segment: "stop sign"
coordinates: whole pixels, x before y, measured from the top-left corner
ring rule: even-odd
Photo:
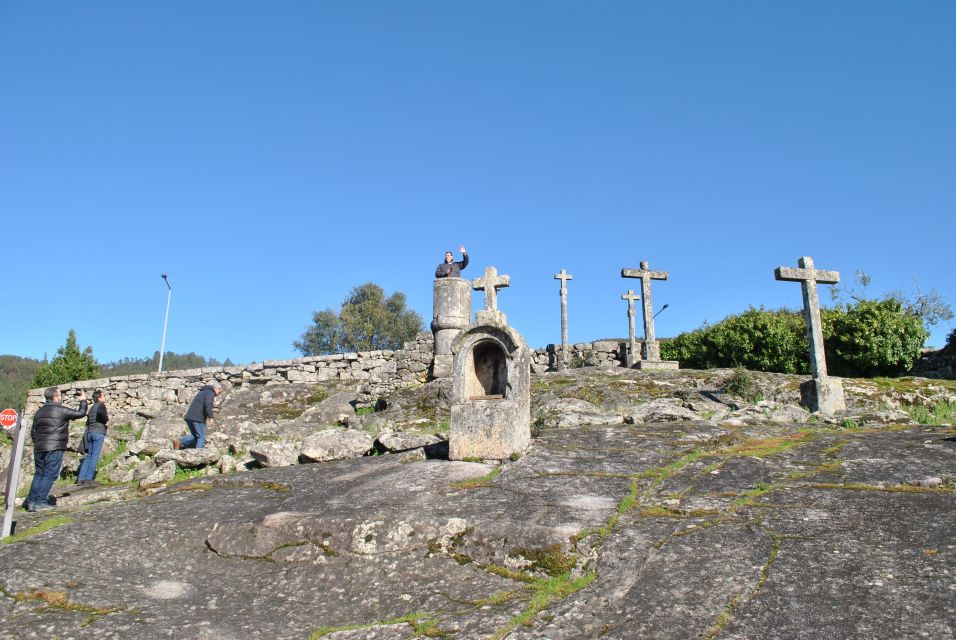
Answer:
[[[12,427],[16,424],[18,415],[14,409],[4,409],[0,414],[0,423],[3,427],[8,429]]]

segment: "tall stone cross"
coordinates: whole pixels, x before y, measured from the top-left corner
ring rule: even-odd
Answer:
[[[484,291],[485,306],[484,309],[478,312],[479,320],[505,322],[505,315],[497,308],[497,289],[504,288],[510,286],[510,276],[506,275],[498,275],[496,267],[492,266],[485,268],[484,277],[474,279],[472,283],[473,289],[477,290]]]
[[[567,292],[566,281],[573,279],[573,275],[569,274],[562,268],[560,272],[553,277],[560,280],[560,299],[561,321],[561,338],[562,350],[560,360],[563,369],[567,366],[568,354],[567,308]]]
[[[840,276],[837,271],[815,270],[812,257],[801,257],[798,261],[799,268],[779,267],[774,270],[776,280],[801,282],[804,305],[804,316],[806,324],[810,350],[811,373],[814,378],[827,378],[827,373],[818,294],[817,283],[834,284],[839,282]]]
[[[626,356],[626,366],[631,367],[636,358],[635,315],[634,302],[641,299],[639,296],[635,295],[633,290],[628,290],[626,294],[622,294],[621,298],[628,301],[629,340],[629,350]]]
[[[661,271],[653,271],[649,269],[648,261],[641,261],[639,270],[623,268],[620,275],[625,278],[641,278],[641,293],[643,298],[644,354],[646,360],[660,360],[660,351],[659,344],[656,340],[654,329],[653,312],[651,297],[651,280],[667,280],[670,273]]]

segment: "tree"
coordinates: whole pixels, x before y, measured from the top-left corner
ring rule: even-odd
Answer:
[[[54,386],[80,380],[88,380],[98,378],[100,374],[98,365],[92,354],[92,347],[88,346],[81,351],[78,345],[75,331],[71,327],[65,345],[57,349],[57,354],[51,361],[43,363],[35,375],[32,384],[33,388]]]
[[[330,308],[313,313],[313,320],[299,339],[293,342],[293,346],[306,356],[375,350],[397,349],[423,329],[423,320],[418,313],[406,307],[406,297],[402,292],[396,292],[386,298],[384,290],[377,284],[369,282],[352,289],[338,312]]]

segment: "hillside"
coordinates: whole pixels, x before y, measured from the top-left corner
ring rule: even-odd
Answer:
[[[223,395],[211,453],[253,469],[220,475],[216,466],[189,481],[110,485],[86,493],[120,501],[75,508],[84,492],[61,488],[61,508],[53,518],[17,512],[20,541],[0,546],[0,634],[8,637],[392,639],[415,638],[789,638],[956,637],[952,574],[956,573],[956,429],[915,423],[913,416],[941,416],[956,403],[956,383],[915,379],[846,382],[849,410],[825,420],[794,405],[796,376],[754,374],[745,397],[727,392],[731,370],[648,372],[588,368],[534,377],[534,440],[527,455],[501,465],[444,460],[440,438],[390,454],[384,444],[415,434],[442,436],[447,388],[434,382],[394,395],[380,412],[347,413],[345,400],[354,390],[313,385],[298,390],[259,386]],[[294,464],[250,455],[302,443],[334,420],[350,425],[335,433],[362,435],[378,443],[372,455],[317,464]],[[145,445],[171,418],[157,416],[121,436],[144,457],[174,460],[172,451],[150,453]]]

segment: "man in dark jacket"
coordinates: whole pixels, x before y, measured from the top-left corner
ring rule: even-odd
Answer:
[[[213,418],[213,410],[214,400],[222,391],[222,386],[220,382],[215,381],[202,387],[192,401],[184,417],[191,434],[173,441],[173,449],[188,448],[204,448],[206,427],[207,421]]]
[[[450,251],[446,252],[444,262],[437,266],[435,276],[436,278],[455,277],[460,277],[460,271],[468,266],[469,260],[465,247],[461,246],[458,251],[462,254],[462,260],[455,263],[453,253]]]
[[[31,512],[53,509],[54,505],[50,503],[49,493],[59,474],[69,436],[69,421],[85,418],[88,404],[84,390],[79,396],[80,404],[78,409],[74,410],[61,404],[61,394],[57,387],[50,387],[43,392],[46,402],[35,414],[31,431],[34,447],[35,472],[25,504],[26,509]]]

